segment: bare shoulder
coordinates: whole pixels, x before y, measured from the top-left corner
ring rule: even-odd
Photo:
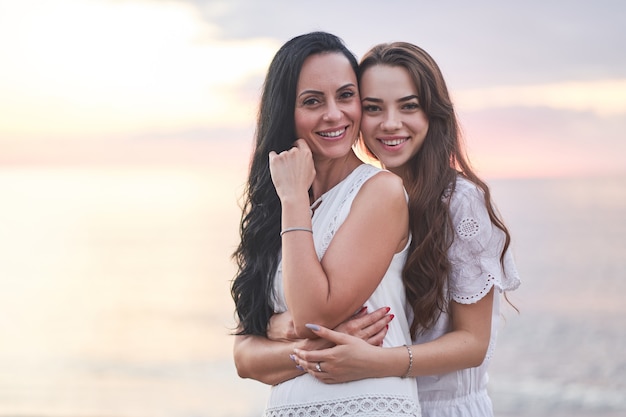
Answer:
[[[363,194],[372,194],[380,198],[391,198],[395,197],[403,199],[405,198],[404,188],[402,179],[398,176],[388,171],[381,170],[366,181],[362,187]]]

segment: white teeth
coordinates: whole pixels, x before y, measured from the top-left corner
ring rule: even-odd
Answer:
[[[384,140],[382,138],[381,141],[384,145],[389,146],[396,146],[408,140],[407,138],[403,138],[401,139]]]
[[[320,136],[332,138],[337,137],[341,135],[345,132],[346,129],[342,129],[334,132],[319,132],[319,134]]]

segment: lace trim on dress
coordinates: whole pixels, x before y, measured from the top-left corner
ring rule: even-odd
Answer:
[[[489,342],[488,348],[486,353],[485,358],[483,362],[490,362],[493,357],[495,350],[495,339],[490,339],[490,344]]]
[[[296,405],[291,405],[280,407],[274,407],[265,411],[263,417],[337,417],[352,416],[356,415],[366,417],[415,417],[420,416],[419,406],[411,399],[394,396],[373,395],[366,398],[359,397],[357,398],[347,398],[342,400],[338,400]]]
[[[487,278],[483,287],[483,288],[476,293],[468,296],[465,296],[457,294],[452,294],[453,299],[457,302],[463,304],[471,304],[476,302],[480,300],[490,291],[496,280],[494,276],[490,274],[487,274]]]
[[[335,215],[329,224],[328,229],[323,236],[321,249],[320,250],[320,259],[323,257],[330,244],[331,241],[339,227],[338,224],[340,215],[344,206],[348,200],[353,201],[352,197],[360,188],[363,183],[377,173],[381,171],[371,166],[372,169],[362,169],[358,176],[354,181],[350,188],[338,206]],[[368,165],[363,164],[356,168],[364,167],[371,168]]]
[[[472,183],[462,178],[458,178],[455,189],[450,198],[450,208],[452,220],[454,224],[455,238],[448,253],[451,264],[450,285],[449,289],[451,297],[454,301],[465,304],[475,303],[484,297],[494,285],[501,291],[515,290],[519,285],[519,277],[513,261],[510,247],[505,255],[502,264],[500,259],[505,240],[505,234],[492,223],[486,208],[482,191]]]

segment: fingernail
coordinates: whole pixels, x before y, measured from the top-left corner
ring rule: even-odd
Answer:
[[[367,306],[363,306],[359,311],[359,312],[356,314],[361,313],[365,311],[367,311]]]
[[[389,321],[393,320],[395,316],[394,314],[390,314],[389,317],[390,317]]]
[[[389,307],[385,307],[387,314],[389,312],[391,308]]]
[[[315,331],[319,331],[320,329],[320,327],[318,325],[314,324],[305,324],[305,328],[306,327],[311,330]]]
[[[296,358],[294,354],[290,354],[289,357],[291,360],[295,362]]]
[[[299,371],[303,371],[305,370],[302,366],[298,365],[296,365],[296,369],[301,370]]]
[[[386,328],[387,329],[389,329],[389,325],[387,323]]]

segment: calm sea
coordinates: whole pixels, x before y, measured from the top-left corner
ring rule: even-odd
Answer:
[[[238,202],[244,170],[152,169],[68,169],[2,168],[0,174],[0,416],[58,417],[248,417],[260,415],[268,390],[262,383],[238,379],[231,360],[233,309],[228,283],[235,271],[229,256],[237,242]],[[617,416],[626,414],[626,177],[597,179],[513,180],[490,181],[499,207],[513,234],[515,255],[523,281],[522,288],[509,296],[521,314],[508,307],[491,371],[490,387],[497,416]]]

